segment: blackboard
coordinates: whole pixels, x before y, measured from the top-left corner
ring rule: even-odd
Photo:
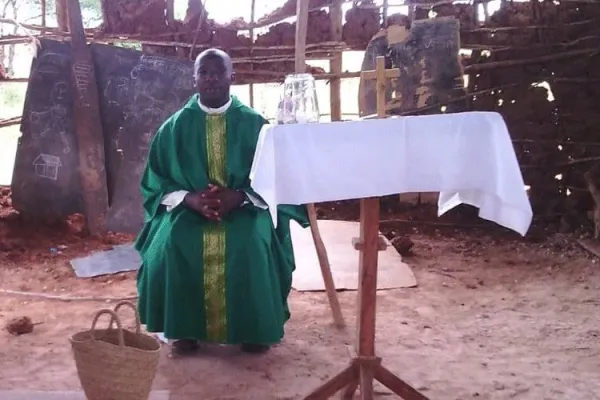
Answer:
[[[137,232],[143,221],[139,184],[149,144],[158,127],[193,95],[193,62],[149,55],[130,49],[92,43],[91,47],[95,68],[105,145],[107,180],[110,206],[107,216],[107,229],[119,232]],[[13,180],[13,202],[16,209],[29,218],[63,219],[72,213],[82,213],[81,189],[77,172],[78,162],[75,134],[72,119],[72,95],[69,84],[69,74],[71,63],[69,44],[49,40],[41,40],[41,47],[32,65],[31,78],[27,91],[22,128],[23,135],[19,143]]]
[[[71,65],[69,46],[63,43],[42,40],[42,48],[33,62],[25,102],[21,129],[22,133],[17,150],[13,175],[12,191],[13,205],[27,218],[54,220],[81,211],[82,207],[79,178],[77,173],[78,159],[76,147],[76,140],[73,133],[72,102],[69,73]]]
[[[463,76],[461,65],[459,60],[460,40],[459,30],[460,26],[459,21],[453,17],[443,17],[439,18],[414,21],[410,29],[410,35],[405,42],[390,45],[390,56],[400,70],[400,77],[397,81],[396,89],[402,100],[402,106],[398,108],[396,112],[405,112],[445,102],[453,98],[464,95]],[[459,103],[451,103],[446,107],[446,112],[454,112],[463,111]],[[426,113],[440,114],[440,108],[427,111]]]
[[[399,68],[400,77],[394,80],[394,89],[398,104],[391,113],[398,114],[435,105],[464,95],[462,71],[458,53],[460,48],[459,21],[452,17],[439,18],[414,21],[405,39],[395,43],[389,43],[386,34],[379,33],[367,46],[362,66],[362,71],[375,69],[376,56],[386,56],[386,68]],[[370,115],[376,113],[376,89],[374,79],[361,82],[362,95],[361,108],[361,115]],[[453,112],[464,111],[464,104],[452,102],[447,107],[445,112]],[[432,108],[423,113],[440,113],[440,108]],[[388,99],[392,97],[392,85],[389,84],[387,94]],[[391,26],[388,30],[401,28]]]

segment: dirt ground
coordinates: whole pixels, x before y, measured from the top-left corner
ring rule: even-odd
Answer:
[[[597,316],[600,303],[600,264],[567,236],[534,233],[525,240],[478,220],[459,218],[461,212],[438,220],[428,208],[392,213],[385,201],[382,208],[382,231],[390,238],[409,236],[415,245],[405,260],[413,269],[420,285],[416,288],[378,292],[377,349],[387,367],[432,399],[577,399],[585,400],[600,399],[600,320]],[[171,359],[164,348],[154,389],[170,390],[172,399],[299,399],[346,365],[353,336],[356,292],[339,293],[349,327],[346,333],[334,329],[325,294],[292,293],[290,300],[292,314],[284,342],[263,356],[242,355],[236,348],[209,348],[193,359]],[[64,296],[123,297],[135,295],[133,272],[84,280],[75,278],[67,263],[71,258],[132,239],[125,235],[109,235],[99,238],[82,238],[76,220],[61,227],[26,227],[15,213],[6,207],[0,213],[0,289]],[[88,328],[94,311],[109,305],[106,301],[60,301],[0,293],[0,328],[11,318],[27,315],[37,323],[33,333],[14,337],[0,330],[0,389],[75,390],[79,385],[67,338],[75,332]],[[356,204],[322,206],[321,216],[355,219],[358,209]],[[378,386],[378,398],[392,398],[383,387]]]

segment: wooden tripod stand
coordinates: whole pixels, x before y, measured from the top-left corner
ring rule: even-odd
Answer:
[[[373,379],[377,380],[397,395],[406,400],[428,400],[426,397],[396,376],[382,365],[381,358],[375,355],[376,292],[377,284],[378,252],[386,248],[386,244],[379,236],[379,215],[380,203],[379,198],[361,199],[360,212],[360,237],[354,241],[354,248],[360,251],[359,272],[358,307],[356,355],[345,369],[308,395],[304,400],[322,400],[327,399],[343,389],[342,400],[351,400],[356,390],[360,389],[361,400],[372,400],[374,395],[373,390]],[[385,118],[385,94],[386,78],[399,77],[398,69],[386,70],[384,57],[377,57],[376,71],[366,71],[361,74],[366,79],[377,79],[377,118]]]

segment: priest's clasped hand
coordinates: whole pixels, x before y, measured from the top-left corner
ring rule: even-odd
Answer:
[[[184,204],[191,209],[197,212],[209,220],[214,221],[220,221],[222,216],[226,215],[236,208],[240,207],[244,200],[244,194],[241,192],[211,184],[210,183],[207,190],[187,194],[184,200]]]

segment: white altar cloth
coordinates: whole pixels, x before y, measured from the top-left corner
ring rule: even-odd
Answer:
[[[510,137],[503,119],[497,112],[469,112],[462,113],[311,124],[266,125],[261,132],[250,175],[252,187],[268,205],[275,225],[277,224],[276,206],[282,204],[302,204],[372,197],[413,192],[439,192],[438,216],[463,203],[479,208],[479,216],[525,235],[531,223],[532,211]]]

